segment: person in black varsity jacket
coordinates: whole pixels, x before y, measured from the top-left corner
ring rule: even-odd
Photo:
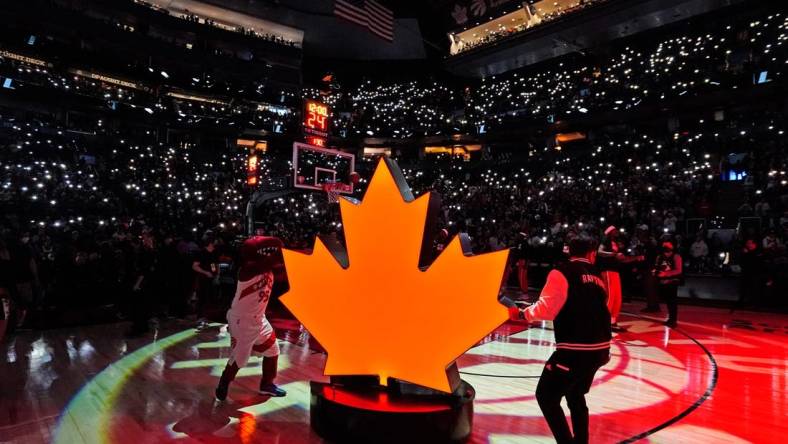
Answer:
[[[591,237],[583,232],[569,242],[570,260],[550,272],[538,301],[529,307],[514,309],[512,316],[529,321],[553,320],[556,350],[546,362],[536,390],[536,399],[555,438],[558,443],[587,443],[589,439],[589,414],[585,399],[597,370],[609,361],[611,334],[611,320],[607,305],[606,286],[599,273],[594,267],[597,251],[597,242]],[[565,397],[570,411],[573,433],[570,429],[560,402]]]

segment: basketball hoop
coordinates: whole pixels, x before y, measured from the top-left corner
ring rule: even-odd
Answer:
[[[322,185],[322,189],[327,195],[329,203],[338,203],[339,196],[340,192],[340,188],[338,183],[334,182],[327,182]]]
[[[333,181],[329,180],[321,185],[322,190],[327,193],[329,203],[338,203],[339,195],[343,193],[352,193],[352,186],[348,184],[337,181]]]

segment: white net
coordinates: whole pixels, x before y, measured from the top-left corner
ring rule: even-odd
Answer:
[[[338,183],[331,181],[323,184],[322,187],[324,192],[326,192],[329,203],[338,203],[340,193]]]

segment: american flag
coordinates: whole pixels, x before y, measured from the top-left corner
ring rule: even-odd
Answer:
[[[335,0],[334,12],[336,16],[347,20],[364,27],[376,35],[390,42],[394,39],[394,30],[393,15],[392,11],[374,0]]]

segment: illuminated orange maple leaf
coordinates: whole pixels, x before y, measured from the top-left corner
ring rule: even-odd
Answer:
[[[484,336],[508,319],[508,310],[496,300],[508,254],[506,250],[475,256],[464,256],[459,240],[456,236],[426,271],[420,271],[418,264],[430,193],[406,203],[384,161],[380,161],[362,202],[357,204],[345,199],[339,199],[349,261],[348,268],[342,268],[321,240],[317,239],[311,255],[285,250],[284,257],[290,288],[281,300],[327,351],[328,357],[324,371],[325,375],[378,375],[382,385],[390,377],[446,392],[452,391],[445,369]]]

